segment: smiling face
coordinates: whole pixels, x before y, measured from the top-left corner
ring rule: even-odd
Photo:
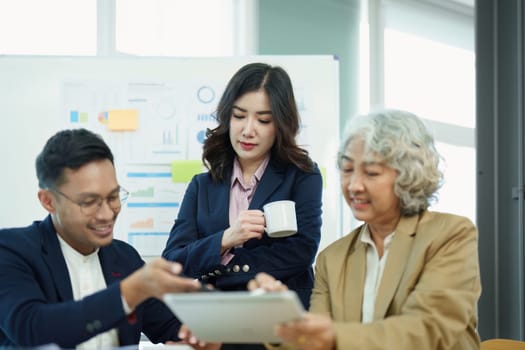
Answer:
[[[360,139],[352,139],[348,144],[343,153],[340,160],[341,184],[343,194],[347,203],[350,207],[356,219],[367,222],[373,232],[382,233],[380,232],[390,233],[394,230],[400,217],[400,202],[394,191],[394,186],[397,175],[397,171],[383,163],[380,158],[375,156],[369,157],[364,150],[364,142]]]
[[[246,93],[241,96],[234,102],[230,122],[230,141],[243,169],[256,169],[269,153],[274,143],[276,136],[275,124],[273,120],[269,100],[265,91],[261,89],[256,91]]]
[[[61,194],[54,191],[43,189],[39,191],[39,198],[44,208],[50,212],[56,231],[69,245],[82,254],[86,255],[91,253],[100,247],[110,244],[113,238],[113,228],[120,209],[113,209],[109,207],[107,200],[103,200],[101,205],[93,215],[85,215],[77,203],[90,203],[98,198],[114,198],[118,195],[119,189],[114,167],[109,159],[90,162],[75,170],[69,169],[64,170],[65,182],[56,188]]]

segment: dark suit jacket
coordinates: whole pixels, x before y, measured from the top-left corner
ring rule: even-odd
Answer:
[[[185,274],[202,280],[224,290],[244,290],[248,281],[259,272],[266,272],[281,280],[298,294],[305,306],[308,306],[313,282],[312,265],[319,246],[321,221],[322,179],[317,166],[312,173],[303,172],[293,165],[282,166],[270,160],[250,204],[249,209],[262,209],[264,204],[279,200],[295,200],[298,228],[298,234],[283,238],[271,238],[264,234],[261,240],[253,239],[248,241],[240,248],[236,248],[231,251],[236,256],[225,266],[221,265],[221,240],[225,229],[229,227],[229,207],[231,180],[231,173],[226,176],[227,180],[219,183],[214,183],[209,173],[195,175],[187,189],[175,223],[171,231],[163,256],[171,260],[179,262],[183,265]]]
[[[101,248],[98,253],[107,288],[79,301],[74,301],[68,270],[50,216],[43,221],[35,221],[30,227],[0,230],[0,346],[28,347],[51,343],[55,343],[64,348],[72,348],[95,335],[117,327],[121,346],[139,343],[141,330],[154,342],[178,339],[177,334],[180,323],[163,303],[155,299],[149,299],[137,307],[134,313],[126,317],[122,304],[119,281],[144,264],[134,248],[124,242],[115,240],[108,246]]]

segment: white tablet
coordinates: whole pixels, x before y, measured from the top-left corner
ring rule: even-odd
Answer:
[[[264,293],[258,293],[243,291],[226,292],[177,293],[164,295],[164,301],[182,323],[186,324],[195,336],[200,340],[211,342],[236,343],[260,343],[267,342],[274,343],[282,341],[274,333],[274,327],[278,324],[301,318],[305,311],[297,295],[294,291]]]

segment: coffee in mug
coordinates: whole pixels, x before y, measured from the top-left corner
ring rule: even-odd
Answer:
[[[273,238],[290,236],[297,233],[297,225],[295,207],[295,202],[290,200],[279,200],[281,201],[270,202],[263,206],[263,208],[266,224],[266,231],[269,237]]]

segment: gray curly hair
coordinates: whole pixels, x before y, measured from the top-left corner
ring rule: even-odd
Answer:
[[[400,200],[401,215],[409,216],[419,213],[428,208],[432,201],[437,199],[436,192],[442,186],[443,174],[439,168],[440,156],[435,147],[433,138],[430,134],[421,120],[415,115],[405,111],[388,109],[354,117],[350,119],[345,129],[344,138],[339,152],[338,163],[340,165],[342,155],[347,146],[352,139],[359,138],[363,140],[365,153],[371,157],[379,157],[385,164],[398,172],[394,187],[394,191]]]

